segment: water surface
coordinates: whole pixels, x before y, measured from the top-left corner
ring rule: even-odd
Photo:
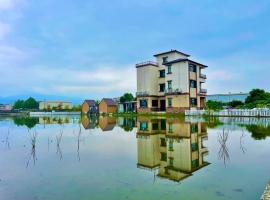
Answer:
[[[265,119],[229,118],[209,119],[151,118],[147,117],[127,118],[116,118],[110,117],[92,118],[71,116],[73,117],[35,118],[0,118],[0,200],[17,199],[21,200],[50,199],[56,200],[83,199],[195,199],[259,199],[270,177],[270,162],[269,158],[270,144],[269,120]]]

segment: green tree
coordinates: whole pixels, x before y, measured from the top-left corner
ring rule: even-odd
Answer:
[[[124,95],[120,97],[120,101],[121,103],[134,101],[134,96],[130,93],[125,93]]]
[[[31,97],[27,99],[24,103],[24,109],[38,109],[39,107],[39,103],[33,98]]]
[[[241,101],[237,100],[234,100],[230,102],[229,101],[228,105],[233,108],[236,108],[240,106],[243,106],[245,104]]]
[[[223,108],[223,103],[222,102],[209,100],[208,102],[207,100],[206,106],[208,110],[212,110],[216,111],[224,109]]]
[[[264,90],[260,89],[252,89],[254,90],[250,91],[249,96],[246,98],[245,103],[248,104],[252,103],[256,104],[258,102],[256,101],[267,100],[268,97],[269,99],[269,94],[267,94]]]
[[[14,103],[13,108],[14,109],[23,109],[24,105],[24,101],[22,100],[18,100]]]

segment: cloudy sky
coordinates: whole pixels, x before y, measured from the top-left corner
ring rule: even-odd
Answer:
[[[270,24],[270,0],[264,0],[257,1],[251,0],[236,1],[232,0],[222,1],[206,0],[202,1],[178,0],[110,0],[48,0],[44,1],[28,0],[0,0],[0,81],[1,91],[0,96],[34,95],[86,98],[99,98],[105,96],[118,96],[126,91],[135,92],[136,88],[136,72],[134,67],[135,63],[151,59],[153,54],[171,49],[177,49],[191,55],[192,59],[210,66],[205,72],[208,76],[207,85],[208,93],[245,92],[253,88],[263,88],[270,91]]]

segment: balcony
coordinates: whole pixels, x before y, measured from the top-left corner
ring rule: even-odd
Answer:
[[[136,67],[136,68],[150,65],[158,67],[158,63],[151,61],[145,61],[147,62],[142,62],[135,65]]]
[[[205,79],[207,78],[205,74],[200,73],[200,78]]]
[[[149,96],[149,92],[145,92],[147,91],[143,92],[136,92],[136,96],[138,97],[142,97]]]
[[[183,92],[179,89],[165,89],[165,95],[178,94],[182,93]]]
[[[200,89],[200,93],[202,94],[206,94],[207,93],[207,89]]]

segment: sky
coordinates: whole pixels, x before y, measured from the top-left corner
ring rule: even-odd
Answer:
[[[5,98],[12,96],[32,96],[42,98],[59,97],[69,99],[73,98],[80,99],[90,98],[97,99],[104,97],[117,97],[126,92],[136,93],[136,63],[148,60],[154,60],[153,54],[172,49],[176,49],[191,55],[191,59],[209,66],[204,72],[208,78],[205,86],[209,94],[235,92],[247,92],[254,88],[261,88],[270,91],[270,24],[270,0],[215,1],[211,0],[149,0],[145,1],[135,0],[48,0],[44,1],[28,0],[0,0],[0,97]]]

